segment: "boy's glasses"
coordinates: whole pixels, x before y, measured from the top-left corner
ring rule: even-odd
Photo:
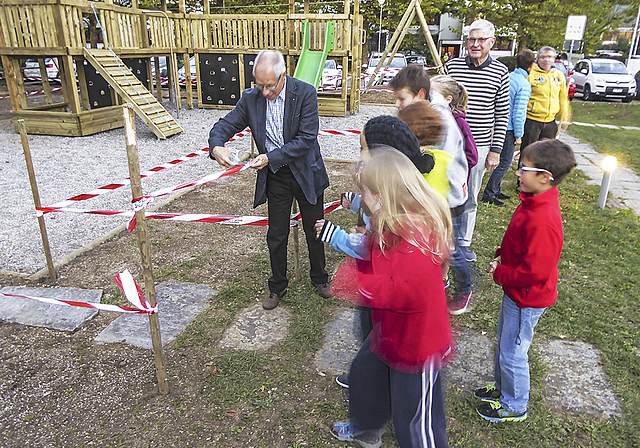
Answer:
[[[522,166],[524,165],[520,162],[518,166],[518,171],[524,172],[526,171],[537,172],[541,172],[549,174],[550,178],[551,181],[555,180],[551,172],[547,170],[539,168]]]

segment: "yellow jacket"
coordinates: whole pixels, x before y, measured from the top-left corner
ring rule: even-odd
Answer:
[[[557,114],[560,114],[559,118],[561,123],[568,121],[570,118],[570,108],[565,74],[553,67],[548,73],[542,69],[535,63],[527,79],[533,88],[527,109],[527,118],[537,121],[546,123],[555,120]]]

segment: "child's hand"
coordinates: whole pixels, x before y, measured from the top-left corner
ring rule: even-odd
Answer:
[[[321,232],[325,222],[324,218],[319,220],[317,220],[314,227],[315,229],[316,234],[316,238],[319,239],[320,237]]]
[[[350,192],[344,192],[346,193],[342,193],[341,200],[341,206],[345,209],[350,209],[354,195],[354,193]]]
[[[493,281],[494,279],[494,273],[501,262],[501,258],[500,256],[496,258],[490,263],[490,269],[489,273]]]

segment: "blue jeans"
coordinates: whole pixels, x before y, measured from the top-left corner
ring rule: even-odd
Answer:
[[[451,209],[453,233],[455,246],[450,258],[450,264],[453,271],[454,271],[456,292],[458,294],[468,294],[471,290],[472,282],[468,263],[460,247],[462,217],[462,213],[458,213],[456,216],[458,209]]]
[[[503,408],[517,415],[526,412],[529,399],[530,383],[530,373],[528,361],[528,352],[532,342],[535,327],[546,308],[520,308],[505,294],[503,298],[498,325],[494,376],[496,388],[501,391],[500,402]]]
[[[482,200],[487,201],[494,198],[501,193],[501,183],[502,179],[509,169],[512,163],[515,146],[515,138],[514,131],[508,129],[506,135],[500,158],[500,163],[494,170],[490,177],[483,193]]]

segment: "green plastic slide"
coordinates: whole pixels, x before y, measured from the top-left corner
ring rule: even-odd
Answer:
[[[293,77],[313,85],[317,89],[321,83],[324,66],[328,53],[334,49],[334,42],[335,24],[332,20],[326,23],[325,36],[323,51],[313,51],[309,50],[309,21],[303,22],[303,32],[302,51]]]

